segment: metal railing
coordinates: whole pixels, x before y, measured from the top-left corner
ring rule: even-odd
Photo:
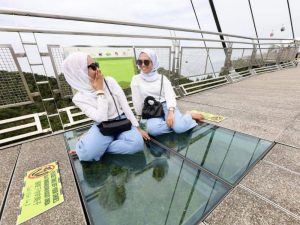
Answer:
[[[10,119],[2,120],[0,121],[0,125],[15,122],[13,123],[17,123],[24,120],[33,118],[35,122],[24,123],[26,124],[10,126],[9,128],[3,129],[0,130],[0,134],[10,133],[10,132],[22,130],[22,129],[34,127],[37,130],[33,131],[27,132],[23,134],[16,135],[11,137],[4,138],[0,140],[0,144],[6,143],[9,142],[14,141],[28,137],[50,132],[52,131],[51,128],[42,128],[40,117],[46,115],[46,112],[42,113],[36,113],[18,117],[15,117]]]
[[[62,72],[61,66],[64,56],[63,51],[64,47],[81,47],[95,46],[100,49],[104,48],[108,49],[129,48],[135,60],[141,49],[145,47],[155,49],[159,56],[161,64],[160,71],[170,79],[178,96],[185,96],[240,80],[250,76],[292,67],[297,65],[295,58],[298,46],[293,39],[282,39],[264,38],[258,39],[250,37],[191,29],[120,21],[104,20],[92,18],[69,16],[20,10],[0,8],[0,14],[17,17],[24,16],[44,19],[77,22],[99,25],[112,25],[117,32],[98,32],[96,28],[92,31],[74,29],[57,29],[9,26],[0,26],[0,33],[14,35],[24,50],[16,50],[9,41],[4,45],[0,45],[0,80],[7,83],[1,82],[0,99],[0,144],[4,144],[30,137],[34,135],[70,129],[90,122],[72,103],[70,99],[73,95],[72,90],[66,82]],[[39,123],[35,115],[35,125],[31,122],[15,126],[24,116],[32,116],[39,112],[45,112],[46,119],[43,123]],[[20,135],[14,132],[28,127],[36,127],[36,131]],[[16,80],[19,85],[19,98],[14,98],[15,92],[6,92],[7,88],[12,91]],[[95,37],[106,44],[101,44],[94,40],[95,45],[89,40],[83,45],[82,39]],[[60,37],[54,42],[44,40],[54,35]],[[8,108],[17,111],[11,116],[5,112]],[[50,74],[46,68],[51,67],[54,74]],[[130,99],[130,90],[126,90],[126,94]],[[65,39],[70,40],[71,44],[66,45]],[[30,34],[30,41],[23,37]],[[209,35],[211,38],[203,38],[202,35]],[[226,40],[219,40],[221,34]],[[7,138],[7,133],[12,133],[11,137]],[[23,67],[31,68],[25,72]],[[227,48],[221,47],[224,42]],[[6,54],[7,48],[11,55]],[[128,28],[134,29],[128,33]]]

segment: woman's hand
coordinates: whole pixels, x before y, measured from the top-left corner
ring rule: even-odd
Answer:
[[[168,127],[171,128],[173,127],[175,118],[174,117],[174,111],[168,111],[167,119],[166,122]]]
[[[94,80],[91,80],[92,87],[97,91],[99,90],[103,90],[103,79],[104,79],[102,74],[101,71],[102,70],[97,69],[95,73],[96,73],[95,76]]]
[[[145,141],[146,139],[146,141],[151,139],[148,133],[139,127],[137,127],[138,130],[142,136]]]

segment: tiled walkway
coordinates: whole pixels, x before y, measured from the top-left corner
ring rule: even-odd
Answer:
[[[217,125],[265,139],[276,142],[275,146],[267,155],[242,181],[225,199],[222,203],[215,208],[202,224],[210,225],[214,224],[227,225],[284,224],[289,225],[300,224],[300,80],[300,67],[251,77],[240,82],[232,84],[186,97],[179,100],[179,105],[182,110],[196,109],[226,116],[225,120]],[[72,170],[66,151],[63,135],[56,135],[32,141],[13,147],[0,150],[0,208],[0,225],[10,225],[16,223],[23,182],[24,173],[33,168],[55,161],[59,163],[65,201],[60,205],[23,224],[87,224],[80,200]]]
[[[255,76],[240,82],[236,83],[188,97],[180,100],[180,107],[186,110],[196,109],[222,115],[227,118],[217,125],[277,142],[275,146],[269,153],[244,179],[205,220],[203,224],[212,225],[210,224],[230,225],[283,224],[291,225],[300,223],[300,103],[300,67],[297,68]]]

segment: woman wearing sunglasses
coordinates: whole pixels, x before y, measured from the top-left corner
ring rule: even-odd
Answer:
[[[164,75],[161,79],[162,75],[158,74],[159,62],[156,53],[150,49],[144,49],[139,55],[137,63],[140,69],[140,74],[134,76],[131,82],[131,87],[133,104],[137,115],[142,115],[142,110],[145,98],[148,96],[153,96],[156,101],[162,102],[164,112],[164,116],[159,118],[151,118],[146,121],[147,132],[151,135],[155,136],[174,131],[176,133],[182,133],[196,126],[198,122],[202,120],[203,116],[197,113],[189,112],[182,114],[177,107],[176,98],[173,88],[169,80]],[[161,87],[161,81],[162,83],[162,90]]]
[[[126,97],[122,89],[116,81],[111,77],[105,77],[105,81],[98,64],[87,54],[81,52],[77,52],[70,55],[65,59],[63,64],[64,76],[71,87],[78,91],[72,99],[75,105],[80,108],[84,114],[95,122],[86,134],[82,136],[76,145],[76,150],[72,150],[69,154],[76,153],[79,159],[85,161],[99,160],[104,153],[125,154],[130,154],[142,150],[144,146],[141,133],[145,133],[142,129],[138,128],[138,123],[128,104]],[[123,132],[116,136],[106,136],[101,133],[97,125],[104,121],[112,120],[118,118],[118,113],[130,120],[132,125],[131,129]],[[110,94],[109,90],[111,91],[112,95]]]

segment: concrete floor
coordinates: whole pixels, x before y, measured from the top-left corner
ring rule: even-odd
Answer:
[[[216,125],[272,141],[276,143],[274,147],[266,156],[221,203],[205,220],[202,224],[235,225],[276,224],[285,225],[300,224],[300,96],[300,67],[286,70],[254,76],[239,82],[186,97],[178,101],[180,108],[184,110],[188,110],[195,109],[225,116],[225,120]]]
[[[284,224],[289,225],[300,224],[300,79],[300,68],[294,68],[271,73],[253,76],[242,81],[206,91],[179,99],[178,103],[182,111],[195,109],[225,116],[227,118],[217,125],[265,139],[276,142],[274,148],[254,168],[231,193],[227,195],[224,199],[200,225],[208,225],[214,224],[227,225]],[[0,168],[0,225],[7,225],[16,224],[23,183],[24,173],[31,169],[57,160],[59,164],[65,202],[23,224],[86,224],[85,216],[82,207],[64,142],[63,135],[55,135],[25,143],[17,146],[0,150],[1,163]]]

